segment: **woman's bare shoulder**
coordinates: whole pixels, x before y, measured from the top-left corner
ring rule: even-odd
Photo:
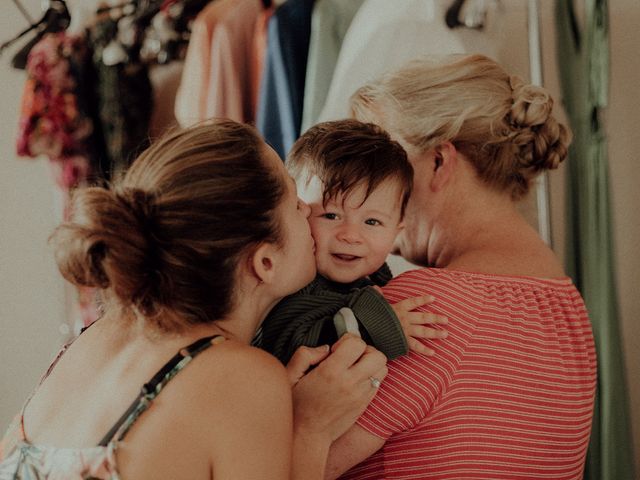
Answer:
[[[285,368],[274,356],[263,350],[234,340],[227,339],[215,345],[211,350],[215,359],[215,363],[220,366],[227,366],[231,365],[237,368],[244,366],[250,366],[254,369],[264,369],[284,372]]]
[[[265,395],[272,394],[276,396],[283,392],[290,395],[290,387],[285,368],[275,357],[260,349],[231,340],[226,340],[203,353],[203,361],[194,369],[191,381],[197,385],[215,384],[219,391],[225,391],[227,398],[245,393],[258,391]],[[203,392],[203,398],[208,397],[207,392]],[[204,389],[213,393],[213,389]]]
[[[158,447],[160,454],[153,457],[153,462],[167,466],[159,469],[154,464],[154,471],[171,471],[178,466],[182,472],[197,471],[188,478],[202,478],[203,468],[215,470],[215,478],[284,478],[283,471],[287,471],[286,455],[290,455],[290,440],[292,425],[291,391],[284,367],[274,358],[265,352],[229,339],[204,350],[175,376],[158,398],[159,402],[153,416],[149,415],[147,421],[140,423],[138,431],[132,430],[129,441],[134,442],[136,432],[144,439],[129,448],[132,459],[137,452],[149,459],[149,442],[162,442]],[[286,466],[276,470],[265,458],[273,445],[282,451],[280,462]],[[278,471],[279,477],[260,476],[258,469]],[[148,475],[149,478],[167,478],[164,474],[159,476]],[[252,461],[247,463],[247,452],[251,452]]]
[[[266,352],[250,346],[228,340],[203,353],[203,360],[190,378],[188,388],[192,394],[184,400],[194,422],[192,431],[197,431],[204,442],[208,442],[215,452],[226,452],[226,456],[233,455],[236,450],[246,451],[247,435],[252,437],[252,442],[269,442],[262,436],[269,431],[278,438],[277,442],[282,443],[292,427],[292,408],[291,389],[284,366],[277,359]]]

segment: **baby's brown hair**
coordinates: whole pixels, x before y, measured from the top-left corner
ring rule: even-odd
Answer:
[[[304,184],[308,184],[313,176],[317,176],[324,184],[323,198],[326,202],[341,193],[345,196],[361,185],[367,186],[364,200],[384,181],[395,178],[402,190],[401,219],[412,190],[413,178],[413,169],[402,146],[391,138],[387,132],[377,125],[352,119],[345,119],[317,124],[305,132],[294,144],[287,158],[287,167],[294,178]]]

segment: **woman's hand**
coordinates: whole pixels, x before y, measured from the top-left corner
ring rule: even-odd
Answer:
[[[381,382],[387,374],[386,359],[384,355],[355,336],[346,334],[333,345],[330,354],[326,347],[319,347],[315,349],[304,347],[298,349],[287,366],[293,392],[294,426],[296,432],[322,437],[330,443],[334,441],[349,429],[366,408],[377,392],[376,381]],[[319,363],[311,372],[305,374],[311,365],[315,365]]]

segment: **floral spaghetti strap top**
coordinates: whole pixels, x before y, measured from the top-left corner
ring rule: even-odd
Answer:
[[[0,443],[0,480],[41,480],[45,479],[84,480],[119,480],[115,454],[119,443],[139,417],[146,410],[168,382],[200,353],[211,346],[223,342],[225,338],[219,335],[202,338],[182,349],[158,371],[148,383],[144,384],[139,395],[116,423],[103,438],[98,446],[78,449],[72,448],[61,448],[31,444],[26,438],[23,421],[23,415],[27,402],[8,430],[5,436]],[[48,376],[67,347],[65,346],[48,369],[42,380]]]

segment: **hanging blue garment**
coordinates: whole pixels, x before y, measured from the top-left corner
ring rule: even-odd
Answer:
[[[302,116],[307,57],[309,46],[313,0],[289,0],[276,9],[269,22],[267,50],[258,103],[256,126],[268,142],[283,159],[299,135]]]

